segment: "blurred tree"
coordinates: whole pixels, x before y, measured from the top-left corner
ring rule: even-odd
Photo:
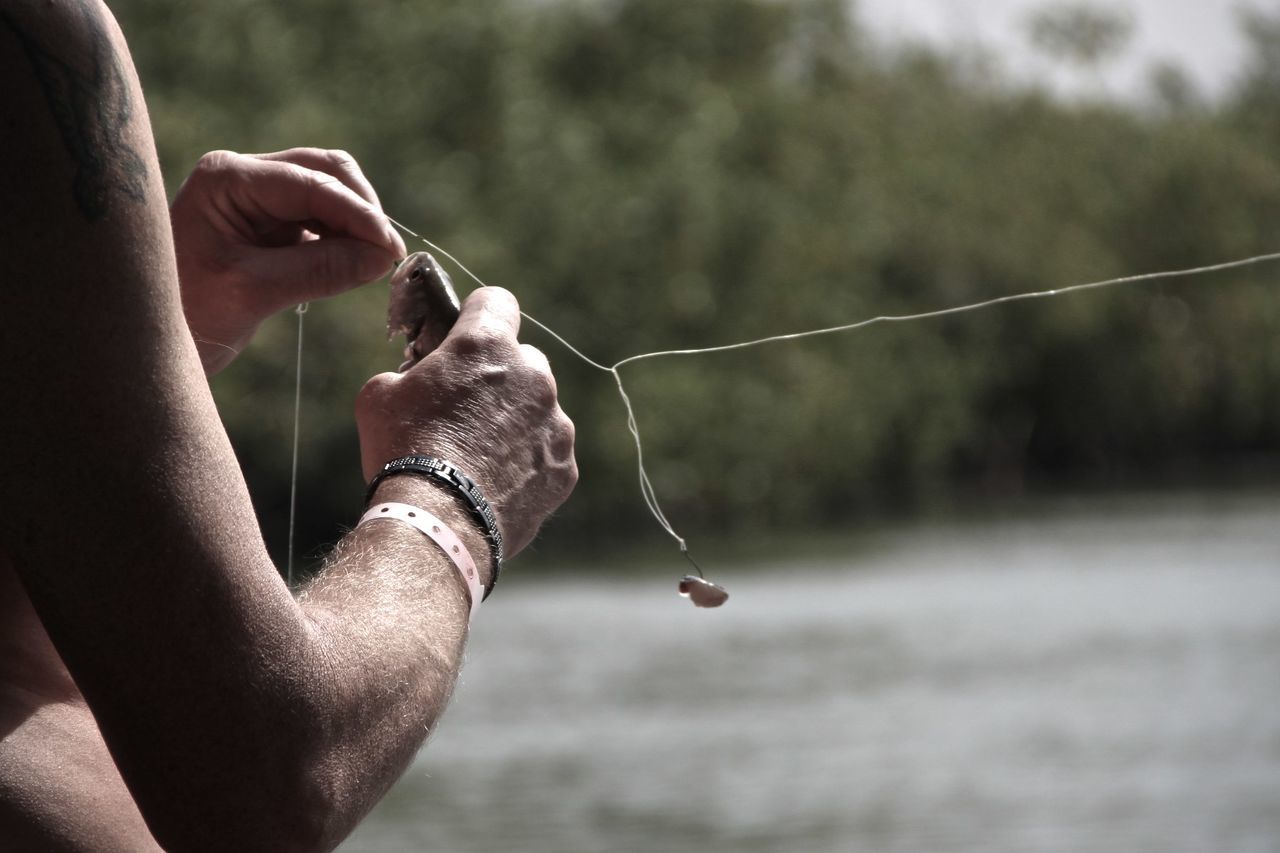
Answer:
[[[1256,8],[1246,7],[1239,12],[1242,29],[1249,47],[1243,75],[1232,98],[1231,111],[1240,125],[1270,146],[1273,151],[1280,150],[1280,11],[1268,13]]]
[[[1098,90],[1102,90],[1101,66],[1122,52],[1132,36],[1133,20],[1128,12],[1081,2],[1057,2],[1038,8],[1027,19],[1027,32],[1032,45],[1054,59],[1075,65],[1090,73]]]
[[[303,143],[347,148],[362,161],[389,213],[441,243],[590,355],[607,363],[642,351],[715,344],[1131,273],[1225,260],[1280,248],[1280,111],[1274,18],[1249,18],[1252,52],[1238,88],[1226,104],[1157,112],[1059,100],[974,78],[968,60],[920,49],[899,53],[869,41],[842,0],[545,0],[302,0],[128,1],[115,5],[138,61],[171,187],[205,149],[269,150]],[[1017,491],[1041,480],[1095,476],[1114,483],[1190,465],[1280,458],[1280,307],[1273,270],[1262,270],[1087,295],[738,353],[642,363],[623,369],[646,440],[646,461],[668,513],[685,533],[806,527],[974,490]],[[361,491],[350,405],[365,376],[395,366],[397,348],[383,341],[385,289],[373,287],[311,308],[304,385],[299,547],[310,554],[356,516]],[[578,432],[582,482],[539,548],[591,547],[596,540],[657,537],[636,492],[634,451],[610,377],[576,360],[545,335],[528,327],[523,336],[549,353]],[[214,387],[276,554],[284,550],[294,317],[278,319]],[[1129,28],[1091,6],[1044,14],[1043,37],[1063,55],[1095,65],[1121,48]]]
[[[1202,100],[1194,82],[1181,67],[1168,63],[1159,63],[1150,72],[1150,83],[1157,105],[1170,114],[1184,114],[1202,106]]]

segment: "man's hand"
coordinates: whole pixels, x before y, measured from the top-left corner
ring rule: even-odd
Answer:
[[[407,254],[404,244],[382,211],[376,194],[353,159],[343,152],[314,149],[296,149],[272,154],[244,155],[222,150],[205,154],[179,191],[170,209],[185,316],[209,376],[221,370],[245,347],[263,319],[291,305],[331,296],[383,276],[396,260]]]
[[[410,454],[432,455],[455,463],[476,481],[498,515],[508,556],[513,556],[530,542],[544,519],[567,498],[577,480],[573,425],[558,405],[555,382],[546,357],[532,346],[519,344],[516,337],[521,319],[515,296],[500,288],[488,287],[475,290],[464,303],[461,315],[441,346],[404,374],[384,373],[371,378],[358,397],[356,413],[360,434],[364,475],[369,480],[386,461]]]

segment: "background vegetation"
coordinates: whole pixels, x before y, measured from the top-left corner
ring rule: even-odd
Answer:
[[[1005,82],[983,57],[875,45],[840,0],[360,0],[127,0],[113,5],[135,51],[171,189],[206,149],[273,150],[302,144],[346,148],[365,166],[389,213],[447,247],[488,280],[515,290],[526,309],[600,361],[667,347],[702,346],[1126,274],[1204,264],[1280,250],[1280,17],[1246,16],[1251,52],[1229,97],[1206,104],[1175,69],[1162,69],[1147,106],[1060,99]],[[1280,268],[1100,292],[734,354],[639,364],[625,373],[644,429],[654,482],[672,520],[687,534],[833,527],[890,508],[1008,494],[1079,481],[1129,485],[1234,472],[1274,475],[1280,455]],[[383,342],[384,289],[376,286],[317,306],[307,316],[299,546],[311,554],[356,517],[362,490],[350,406],[365,377],[396,365],[398,347]],[[533,329],[524,335],[551,355],[566,408],[578,424],[582,485],[543,539],[542,549],[658,536],[636,493],[633,452],[613,384]],[[286,315],[266,327],[260,344],[214,384],[275,551],[281,553],[286,525],[294,320]],[[1103,42],[1087,42],[1091,21],[1057,13],[1040,18],[1033,36],[1062,58],[1097,63],[1125,28],[1101,27]]]

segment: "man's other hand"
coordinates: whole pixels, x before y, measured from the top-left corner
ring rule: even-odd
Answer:
[[[352,158],[344,152],[302,148],[269,154],[246,155],[220,150],[204,155],[176,195],[170,210],[185,315],[208,375],[221,370],[246,346],[262,320],[291,305],[332,296],[385,275],[396,260],[407,255],[405,245],[381,209],[376,193]]]
[[[532,540],[542,522],[567,498],[577,480],[573,425],[558,404],[556,385],[546,357],[537,348],[517,342],[520,314],[515,296],[500,287],[484,287],[472,292],[463,305],[461,314],[443,344],[405,373],[382,373],[370,379],[358,397],[356,413],[360,434],[364,475],[369,480],[386,461],[414,453],[443,458],[460,466],[479,486],[497,514],[508,556],[514,556]]]

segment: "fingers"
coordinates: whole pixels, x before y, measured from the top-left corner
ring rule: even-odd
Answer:
[[[522,344],[519,349],[521,357],[527,366],[532,369],[539,378],[540,390],[539,396],[553,403],[558,399],[558,387],[547,356],[540,350],[530,344]]]
[[[444,342],[456,349],[474,350],[497,342],[507,342],[514,348],[520,325],[520,312],[518,302],[510,292],[500,287],[481,287],[471,293],[463,303],[459,317]]]
[[[378,279],[389,271],[392,263],[385,249],[355,240],[339,238],[306,241],[287,247],[246,254],[242,262],[244,269],[259,284],[258,293],[268,309],[273,312],[303,301],[311,301],[338,295],[356,284],[363,284]]]
[[[220,342],[237,351],[247,344],[263,319],[290,305],[335,295],[385,275],[396,260],[408,254],[403,241],[380,208],[378,197],[354,160],[342,152],[317,149],[295,149],[263,155],[246,155],[219,150],[205,154],[176,194],[170,212],[184,306],[189,327],[196,338]]]
[[[361,175],[359,182],[347,171],[346,179],[355,182],[359,191],[329,172],[282,159],[219,152],[210,168],[223,170],[230,194],[236,206],[254,226],[263,231],[287,223],[317,223],[329,233],[361,240],[383,248],[389,254],[388,263],[407,254],[403,241],[378,206],[376,196]],[[307,159],[319,166],[320,160],[300,155],[298,159]],[[329,163],[334,171],[343,171]]]
[[[521,354],[525,362],[531,367],[536,369],[541,372],[551,374],[551,369],[549,361],[547,357],[542,351],[531,345],[523,343],[520,347]]]
[[[284,151],[253,155],[246,155],[264,160],[288,162],[310,169],[328,174],[336,178],[370,204],[380,210],[381,206],[377,194],[353,157],[345,151],[314,148],[295,148]]]
[[[558,402],[556,384],[545,354],[517,340],[521,317],[517,301],[506,289],[484,286],[469,295],[458,318],[442,345],[403,374],[382,373],[368,382],[357,401],[357,422],[360,430],[362,463],[366,478],[372,478],[384,461],[411,453],[439,454],[463,466],[484,491],[501,524],[507,554],[513,556],[529,543],[546,517],[567,498],[579,476],[573,453],[575,429]]]
[[[362,471],[366,482],[370,481],[384,463],[395,455],[403,455],[398,452],[394,453],[386,449],[395,445],[394,437],[389,433],[396,420],[396,408],[388,403],[393,390],[402,378],[399,373],[381,373],[370,378],[362,388],[356,399],[355,409],[357,421],[362,431],[361,454]]]
[[[500,287],[485,286],[473,291],[464,302],[460,315],[442,345],[447,345],[453,350],[464,354],[481,353],[501,348],[507,350],[507,355],[517,358],[539,375],[545,388],[539,395],[554,401],[558,392],[548,358],[542,351],[529,344],[519,344],[517,340],[521,318],[518,302],[510,292]]]
[[[556,382],[547,356],[538,349],[528,344],[520,344],[517,339],[521,317],[519,306],[514,296],[503,288],[486,286],[473,291],[464,302],[459,317],[437,350],[447,350],[458,356],[475,357],[493,364],[523,365],[528,370],[519,372],[526,383],[529,398],[547,406],[555,406],[558,393]]]

